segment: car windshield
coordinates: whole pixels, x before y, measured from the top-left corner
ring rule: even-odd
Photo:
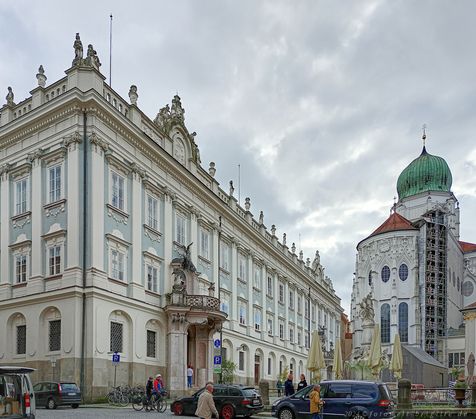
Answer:
[[[79,391],[79,389],[75,383],[60,383],[62,391]]]

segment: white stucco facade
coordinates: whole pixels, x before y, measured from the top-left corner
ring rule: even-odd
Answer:
[[[117,384],[144,384],[147,376],[162,372],[170,389],[178,393],[185,389],[187,363],[195,368],[194,385],[201,385],[213,376],[213,342],[222,326],[224,356],[237,364],[236,381],[251,384],[263,379],[273,382],[284,368],[306,373],[307,339],[311,331],[321,327],[328,351],[340,334],[341,306],[330,279],[325,276],[317,253],[312,262],[276,236],[276,227],[266,227],[262,214],[257,221],[252,214],[249,198],[242,209],[231,190],[223,191],[214,177],[215,164],[204,170],[195,138],[184,125],[184,110],[178,95],[152,121],[137,107],[137,88],[132,85],[127,102],[106,84],[92,53],[85,58],[77,57],[64,78],[46,87],[44,72],[40,69],[32,96],[17,105],[10,95],[0,114],[0,227],[0,363],[30,365],[38,369],[35,379],[64,379],[84,383],[88,398],[103,394],[113,384],[112,352],[120,352],[121,362],[117,368]]]

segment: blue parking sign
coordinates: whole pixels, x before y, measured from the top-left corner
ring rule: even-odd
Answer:
[[[221,356],[214,356],[214,365],[221,365],[222,361],[222,360]]]
[[[112,356],[112,362],[115,363],[119,363],[120,361],[120,353],[119,355],[116,351]]]

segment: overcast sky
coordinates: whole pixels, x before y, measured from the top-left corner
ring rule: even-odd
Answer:
[[[92,42],[101,60],[103,74],[109,76],[109,13],[113,14],[113,48],[112,87],[126,99],[130,84],[138,85],[139,107],[151,118],[178,92],[182,98],[188,130],[196,132],[203,166],[216,161],[218,179],[226,191],[231,178],[238,184],[238,163],[241,167],[241,202],[249,195],[256,219],[262,209],[266,226],[276,225],[278,238],[286,231],[289,245],[294,241],[310,259],[319,248],[322,261],[348,314],[357,244],[387,218],[395,196],[397,176],[421,151],[421,126],[427,123],[427,151],[445,158],[453,174],[453,190],[461,205],[461,240],[476,242],[476,117],[476,3],[472,1],[298,1],[220,0],[132,1],[18,1],[0,2],[0,103],[12,85],[17,102],[27,97],[36,84],[35,74],[42,63],[50,83],[62,77],[74,57],[72,45],[78,31],[85,47]]]

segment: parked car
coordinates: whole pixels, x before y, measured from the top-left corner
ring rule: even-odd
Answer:
[[[323,418],[326,419],[341,417],[358,419],[363,418],[394,418],[393,401],[389,390],[385,384],[380,382],[344,380],[338,380],[334,381],[324,381],[320,383],[321,387],[321,398],[324,402],[323,413]],[[310,385],[291,396],[275,401],[272,406],[272,414],[279,419],[311,419],[309,394],[312,390],[314,386]]]
[[[77,408],[81,401],[81,391],[75,383],[67,382],[39,382],[34,385],[34,389],[36,397],[36,402],[37,406],[43,406],[49,409],[55,409],[59,406],[69,405],[73,408]]]
[[[217,409],[220,415],[224,419],[231,419],[238,416],[248,417],[263,410],[264,407],[261,396],[257,390],[253,387],[236,385],[232,385],[214,384],[213,398]],[[206,388],[202,388],[192,395],[179,398],[171,404],[171,411],[176,415],[194,415],[196,410],[199,396]]]
[[[18,367],[0,366],[0,415],[2,419],[15,418],[25,418],[34,419],[36,414],[35,403],[35,397],[32,384],[29,375],[35,369],[23,367]]]

